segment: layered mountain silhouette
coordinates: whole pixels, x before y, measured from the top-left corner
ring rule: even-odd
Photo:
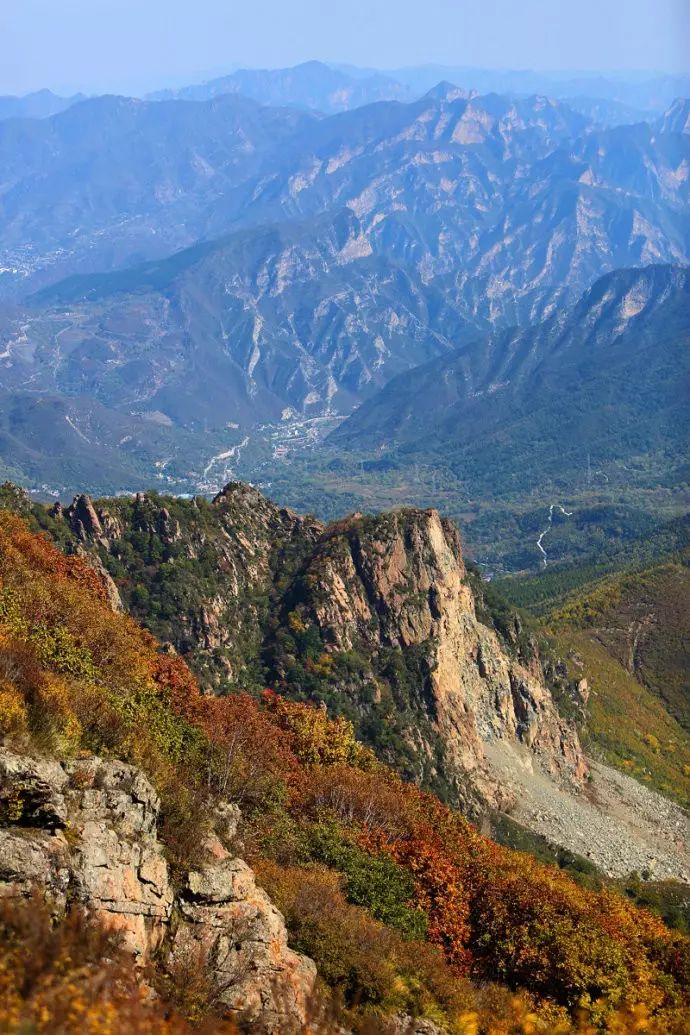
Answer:
[[[181,100],[204,101],[226,94],[240,94],[267,105],[292,106],[320,111],[328,115],[378,101],[412,99],[413,93],[409,87],[386,75],[375,71],[361,75],[354,75],[319,61],[308,61],[291,68],[279,69],[240,69],[226,76],[216,78],[201,84],[155,92],[148,96],[148,100]]]
[[[445,278],[443,290],[468,294],[488,318],[533,318],[544,304],[585,289],[604,269],[650,261],[685,261],[688,251],[688,180],[683,174],[690,144],[675,118],[599,131],[585,116],[543,96],[514,100],[496,95],[474,96],[444,84],[414,103],[381,102],[328,118],[294,109],[266,108],[239,96],[224,95],[207,102],[174,101],[154,103],[114,97],[94,98],[46,120],[8,120],[0,125],[0,230],[2,234],[0,293],[16,299],[69,274],[110,270],[162,255],[238,227],[295,219],[347,207],[367,223],[365,231],[373,249],[409,266],[412,262],[426,280]]]
[[[79,93],[68,97],[60,96],[47,89],[43,89],[20,96],[0,95],[0,120],[19,118],[45,118],[60,113],[73,105],[86,99],[84,94]]]

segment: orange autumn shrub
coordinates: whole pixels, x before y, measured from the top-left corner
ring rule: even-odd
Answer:
[[[269,689],[263,693],[263,703],[279,728],[290,734],[291,748],[301,763],[308,766],[346,764],[361,766],[372,766],[376,765],[373,754],[355,740],[353,723],[342,717],[328,719],[325,710],[305,704],[289,702]]]
[[[137,976],[128,957],[121,953],[117,937],[95,924],[77,910],[73,910],[62,922],[55,924],[42,900],[35,898],[24,902],[4,901],[0,904],[0,1030],[5,1035],[105,1035],[191,1035],[194,1029],[200,1035],[240,1035],[233,1023],[216,1019],[206,1027],[193,1029],[181,1015],[175,1014],[163,1002],[152,998]]]
[[[204,699],[205,708],[199,724],[214,747],[208,771],[210,786],[219,796],[229,798],[245,807],[254,807],[285,803],[303,782],[305,775],[294,752],[292,743],[248,694],[227,697]]]
[[[651,1011],[664,1011],[669,1023],[676,1023],[690,1005],[687,979],[690,941],[668,930],[660,919],[634,906],[612,892],[588,892],[559,871],[498,846],[479,835],[463,817],[391,774],[341,767],[333,771],[314,769],[301,807],[320,812],[326,809],[347,827],[361,827],[361,844],[374,851],[386,851],[414,875],[419,905],[430,915],[429,939],[443,948],[449,962],[461,971],[465,966],[477,977],[489,976],[515,988],[527,987],[542,998],[572,1009],[582,1008],[600,1021],[618,1002],[644,1003]]]
[[[266,861],[258,865],[258,876],[286,918],[296,948],[314,958],[321,976],[346,1007],[363,1006],[390,1013],[437,1015],[439,1020],[460,1016],[473,1002],[472,990],[447,964],[439,952],[424,942],[407,940],[398,932],[373,919],[364,909],[348,903],[342,889],[342,881],[336,873],[322,866],[297,867],[282,866]]]
[[[155,655],[157,647],[153,638],[126,615],[114,615],[110,608],[99,576],[80,557],[64,557],[41,536],[29,533],[19,519],[0,511],[0,621],[6,634],[14,634],[30,643],[43,664],[66,675],[93,680],[107,676],[109,687],[114,688],[147,680],[147,660]]]

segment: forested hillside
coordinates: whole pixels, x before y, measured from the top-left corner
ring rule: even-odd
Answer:
[[[200,868],[211,831],[222,841],[219,802],[240,804],[243,853],[284,912],[293,946],[313,956],[320,974],[320,997],[334,997],[343,1024],[363,1032],[374,1017],[385,1028],[386,1017],[422,1016],[455,1032],[618,1031],[642,1022],[651,1033],[683,1031],[688,941],[611,891],[586,892],[557,871],[486,841],[459,815],[400,779],[357,743],[347,721],[330,722],[322,712],[266,692],[261,699],[203,697],[182,660],[164,652],[133,620],[111,610],[101,578],[79,558],[66,557],[7,512],[0,514],[0,629],[3,671],[1,717],[5,750],[57,758],[74,774],[72,787],[86,787],[93,752],[140,766],[161,796],[160,836],[174,885],[191,868]],[[141,1000],[119,976],[119,956],[95,929],[75,953],[73,925],[80,893],[47,941],[39,942],[40,914],[35,912],[32,928],[19,903],[3,906],[2,1005],[11,1031],[39,1030],[49,1014],[61,1033],[77,1020],[85,1032],[186,1032],[186,1018],[225,1031],[212,1016],[225,1008],[211,981],[166,979],[166,932],[149,978],[164,998]],[[26,845],[53,845],[78,856],[83,830],[48,819],[57,799],[29,797],[31,786],[10,781],[2,795],[2,839],[23,835]],[[588,1019],[582,1029],[568,1019],[580,1009]],[[18,877],[3,871],[5,886]]]
[[[540,626],[548,630],[557,651],[567,658],[572,676],[587,680],[586,700],[561,700],[561,706],[578,718],[579,731],[590,751],[600,752],[608,761],[687,804],[690,791],[690,766],[688,657],[690,597],[688,518],[684,517],[658,527],[653,533],[617,546],[580,564],[556,565],[528,578],[498,580],[494,590],[519,607],[537,616]]]

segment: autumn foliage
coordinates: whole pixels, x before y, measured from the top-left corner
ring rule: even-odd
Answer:
[[[142,766],[159,789],[163,803],[162,836],[175,871],[191,864],[219,799],[240,803],[246,854],[285,913],[296,946],[315,957],[330,994],[358,1030],[393,1013],[423,1014],[464,1035],[546,1032],[646,1032],[650,1035],[687,1031],[690,981],[689,941],[611,891],[586,891],[559,871],[486,840],[460,815],[401,779],[358,744],[347,720],[330,721],[324,711],[265,692],[262,698],[204,696],[181,658],[160,652],[154,639],[126,616],[111,612],[97,575],[78,557],[65,557],[14,518],[0,512],[0,733],[59,755],[88,751],[115,754]],[[41,936],[19,914],[5,913],[0,968],[1,1031],[175,1034],[187,1031],[187,1021],[137,998],[124,960],[94,932],[80,944],[69,924]],[[36,954],[36,938],[46,936],[46,949]]]
[[[122,952],[115,936],[93,924],[76,909],[55,926],[48,910],[38,898],[24,903],[0,902],[0,1032],[21,1035],[132,1035],[192,1035],[193,1030],[184,1017],[164,1009],[154,1001],[133,970],[130,959]],[[234,1023],[215,1021],[206,1031],[210,1035],[239,1035]]]

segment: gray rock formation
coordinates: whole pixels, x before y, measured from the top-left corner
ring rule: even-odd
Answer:
[[[256,885],[253,872],[242,860],[227,856],[190,873],[179,900],[179,919],[172,946],[171,965],[187,966],[200,959],[212,967],[219,1001],[251,1023],[258,1023],[269,1032],[288,1032],[290,1018],[305,1018],[309,996],[316,978],[316,968],[312,961],[289,950],[283,918],[263,890]]]
[[[162,846],[156,834],[160,800],[141,770],[122,762],[92,757],[64,763],[20,755],[0,746],[0,897],[25,897],[38,887],[58,914],[78,903],[106,926],[117,931],[137,962],[144,964],[155,952],[171,970],[190,963],[205,966],[220,1003],[256,1026],[257,1030],[273,1033],[291,1032],[303,1023],[316,976],[314,963],[289,949],[284,919],[256,883],[251,869],[241,860],[232,857],[215,837],[208,843],[210,863],[188,874],[181,892],[174,889]],[[229,809],[226,825],[234,833],[238,816]]]

